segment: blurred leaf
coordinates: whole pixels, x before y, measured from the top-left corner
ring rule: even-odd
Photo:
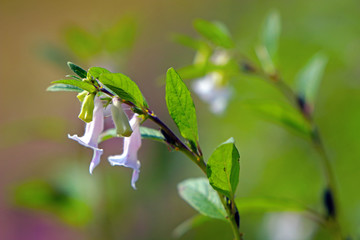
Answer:
[[[60,67],[63,67],[63,63],[66,62],[71,54],[70,52],[62,47],[57,46],[54,44],[47,42],[39,42],[36,47],[36,53],[40,55],[40,57]]]
[[[221,201],[217,193],[210,185],[208,179],[204,178],[198,178],[194,179],[188,179],[178,184],[178,191],[181,197],[191,206],[202,214],[209,217],[224,220],[226,220],[226,213],[224,208],[221,203]]]
[[[128,49],[132,46],[135,40],[138,26],[137,25],[136,19],[135,19],[131,17],[126,17],[121,19],[115,24],[111,27],[103,34],[102,38],[104,45],[105,49],[110,53],[113,53]]]
[[[73,53],[74,53],[79,57],[83,59],[87,59],[94,56],[95,55],[100,51],[100,46],[99,39],[96,38],[96,36],[91,34],[82,28],[75,26],[73,26],[66,29],[65,34],[65,40],[67,44]]]
[[[70,224],[75,225],[85,225],[92,220],[92,212],[90,207],[84,202],[78,199],[71,196],[66,192],[64,192],[56,186],[42,180],[34,180],[23,183],[15,188],[14,197],[14,203],[19,206],[47,211],[54,213],[64,221]]]
[[[209,159],[207,163],[207,174],[210,183],[213,188],[219,192],[220,192],[229,198],[233,199],[238,184],[239,178],[240,167],[239,160],[240,156],[238,151],[234,143],[234,139],[230,137],[230,139],[218,146],[212,154]]]
[[[99,80],[102,83],[116,94],[122,99],[126,101],[129,101],[135,104],[136,106],[141,107],[147,106],[147,104],[140,90],[136,84],[136,83],[131,80],[130,78],[123,74],[119,73],[104,73],[100,75]]]
[[[239,198],[235,199],[236,205],[240,214],[247,212],[251,213],[258,212],[280,212],[284,211],[295,212],[303,212],[308,211],[307,207],[296,201],[287,199],[274,198],[258,197],[247,197],[243,198]]]
[[[270,56],[268,51],[266,47],[262,45],[258,46],[255,49],[256,54],[261,64],[263,71],[267,74],[271,75],[275,75],[276,73],[276,69]]]
[[[183,67],[179,69],[178,68],[178,73],[181,77],[182,75],[182,79],[193,79],[197,78],[202,77],[207,74],[207,70],[206,66],[200,65],[190,65],[188,66]]]
[[[181,134],[185,139],[186,139],[193,143],[191,145],[197,146],[198,139],[198,131],[196,115],[195,107],[191,96],[190,92],[178,74],[172,67],[167,71],[166,82],[166,102],[168,109],[170,115],[176,124]]]
[[[205,20],[199,19],[194,21],[194,26],[197,31],[204,37],[214,43],[215,45],[220,46],[226,48],[232,48],[234,45],[229,32],[225,25],[219,22],[210,22]]]
[[[61,80],[53,81],[52,84],[58,84],[56,83],[71,85],[79,88],[89,92],[95,92],[96,90],[96,88],[91,84],[83,81],[71,79],[65,79]]]
[[[206,43],[202,41],[191,37],[186,35],[180,34],[176,34],[172,36],[172,39],[176,42],[184,46],[195,49],[196,50],[202,49]]]
[[[311,128],[309,124],[304,119],[302,115],[293,109],[289,107],[284,106],[274,102],[256,101],[252,101],[245,104],[245,105],[259,114],[268,120],[286,127],[307,136],[311,133]]]
[[[96,79],[99,79],[100,75],[104,73],[111,73],[110,71],[104,68],[100,67],[91,67],[88,71],[87,75],[88,79],[90,75],[91,76]]]
[[[142,126],[140,128],[141,137],[144,139],[148,139],[156,141],[164,141],[165,139],[163,135],[162,135],[160,131],[150,128]],[[98,143],[108,140],[115,137],[118,137],[116,133],[116,129],[114,128],[110,128],[112,129],[109,129],[100,134],[99,138]]]
[[[66,84],[58,83],[56,84],[54,84],[50,86],[45,90],[50,91],[54,91],[52,92],[63,91],[77,92],[81,92],[83,91],[82,89],[75,86]]]
[[[87,76],[87,72],[82,68],[71,62],[67,62],[68,67],[76,74],[81,78],[86,78]]]
[[[212,220],[214,220],[213,219],[203,215],[199,214],[197,215],[196,215],[191,218],[190,218],[183,222],[175,228],[173,232],[173,236],[176,238],[180,238],[181,237],[185,234],[192,229],[197,227]]]
[[[312,57],[308,62],[305,67],[301,69],[296,79],[298,92],[300,96],[304,99],[306,103],[311,103],[309,104],[314,105],[315,99],[323,74],[327,61],[327,57],[323,54],[319,52]]]
[[[281,30],[281,22],[279,13],[275,10],[272,10],[268,15],[265,21],[261,34],[261,41],[262,45],[266,48],[272,60],[272,61],[276,61],[277,55],[279,38]]]

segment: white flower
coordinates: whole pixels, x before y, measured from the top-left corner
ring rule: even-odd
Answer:
[[[141,139],[140,126],[141,118],[139,118],[137,114],[135,114],[130,121],[130,125],[133,131],[130,137],[124,137],[124,143],[123,152],[121,155],[109,156],[108,160],[112,166],[117,165],[126,167],[134,169],[133,170],[131,185],[135,190],[136,188],[135,184],[138,179],[140,170],[140,162],[137,158],[137,153],[141,145]]]
[[[210,105],[210,109],[213,113],[218,115],[223,114],[227,106],[229,100],[232,95],[232,89],[228,85],[224,83],[224,77],[223,73],[217,71],[209,72],[206,76],[197,79],[193,82],[192,87],[194,91],[199,97],[202,100]],[[227,52],[223,50],[215,51],[210,60],[216,65],[223,65],[227,64],[229,60],[229,56]]]
[[[74,140],[86,147],[93,149],[93,155],[92,160],[90,164],[89,171],[92,175],[92,173],[95,167],[99,164],[101,156],[103,152],[103,150],[98,148],[98,139],[99,135],[103,132],[104,126],[104,119],[103,106],[99,97],[95,97],[94,104],[93,118],[91,122],[87,123],[86,122],[85,132],[83,136],[81,137],[76,136],[78,135],[68,135],[69,138]]]

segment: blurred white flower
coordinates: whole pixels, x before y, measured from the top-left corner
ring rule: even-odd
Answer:
[[[264,226],[266,230],[267,234],[267,239],[272,240],[304,240],[311,239],[315,229],[315,225],[309,222],[306,222],[304,218],[301,215],[293,213],[272,213],[267,215],[264,222]]]
[[[213,71],[201,78],[195,79],[192,85],[193,90],[199,97],[202,100],[210,105],[210,110],[215,114],[222,115],[226,109],[228,102],[232,95],[232,90],[224,80],[224,76],[222,72],[217,71]],[[217,50],[211,57],[210,61],[214,64],[219,66],[227,64],[230,58],[229,54],[224,50]]]

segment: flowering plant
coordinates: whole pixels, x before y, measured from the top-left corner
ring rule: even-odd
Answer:
[[[304,213],[320,225],[328,229],[335,239],[344,239],[338,219],[337,211],[338,207],[336,185],[332,168],[326,153],[317,127],[313,120],[315,95],[327,58],[321,53],[316,54],[299,73],[297,91],[293,90],[283,81],[277,68],[277,42],[280,29],[280,19],[275,11],[268,16],[262,34],[262,40],[256,51],[260,66],[246,58],[238,57],[231,36],[223,25],[203,20],[195,21],[195,27],[203,39],[198,40],[183,36],[176,38],[180,42],[197,50],[193,64],[175,71],[172,67],[166,73],[166,104],[170,115],[182,136],[177,136],[151,109],[136,83],[123,73],[113,73],[102,67],[91,67],[87,71],[71,62],[67,64],[76,75],[68,79],[55,81],[47,90],[54,91],[74,91],[79,93],[78,98],[82,103],[79,118],[86,123],[84,136],[73,135],[68,137],[94,150],[90,166],[90,174],[99,163],[104,150],[97,147],[104,138],[124,137],[123,151],[120,155],[110,156],[108,160],[112,166],[124,166],[133,169],[131,185],[134,189],[139,176],[141,163],[136,156],[144,138],[161,141],[172,149],[183,153],[202,170],[207,178],[191,179],[185,180],[178,185],[179,194],[184,200],[201,214],[186,222],[178,228],[177,234],[181,235],[191,227],[210,218],[226,221],[231,225],[235,239],[244,239],[243,235],[240,231],[240,215],[241,211],[253,208],[263,209],[274,208],[279,211],[290,211]],[[210,110],[216,114],[223,114],[234,93],[230,80],[241,72],[248,74],[253,74],[266,80],[279,89],[293,106],[289,111],[281,107],[267,104],[250,104],[259,112],[309,138],[312,145],[318,150],[322,157],[321,165],[325,174],[326,184],[322,194],[325,213],[321,213],[296,202],[279,200],[235,198],[240,172],[240,155],[232,137],[218,146],[206,162],[200,146],[196,112],[191,93],[181,78],[194,79],[192,87],[201,100],[210,105]],[[104,112],[109,106],[111,110],[111,114],[115,129],[104,130]],[[141,125],[146,121],[151,121],[157,125],[158,129],[148,128]],[[128,116],[124,111],[125,106],[130,108],[133,116]]]

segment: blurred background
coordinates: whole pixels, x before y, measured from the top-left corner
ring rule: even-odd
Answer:
[[[160,79],[169,67],[179,68],[193,63],[194,51],[174,42],[171,37],[174,32],[197,36],[192,26],[194,19],[218,20],[227,25],[240,52],[255,60],[254,48],[259,40],[259,31],[269,11],[276,8],[281,15],[282,27],[279,49],[279,70],[287,83],[294,87],[294,77],[310,57],[321,49],[329,58],[316,102],[315,120],[324,138],[324,143],[334,167],[338,181],[341,209],[341,223],[343,230],[355,239],[360,238],[360,193],[358,189],[360,164],[360,80],[360,6],[358,1],[311,0],[295,1],[282,0],[270,1],[259,0],[187,1],[142,0],[128,1],[35,1],[0,0],[1,39],[0,44],[0,110],[0,152],[0,239],[29,239],[171,239],[175,228],[183,221],[194,215],[195,211],[178,196],[176,185],[185,178],[203,176],[194,164],[179,153],[169,152],[164,144],[144,140],[139,156],[142,166],[136,192],[130,186],[131,171],[127,168],[111,167],[106,160],[107,155],[120,154],[122,147],[121,140],[104,143],[100,146],[107,149],[100,164],[91,176],[87,171],[93,152],[66,138],[68,133],[82,135],[84,126],[77,116],[81,107],[74,93],[54,93],[45,91],[52,81],[64,78],[65,74],[72,74],[65,64],[69,60],[87,69],[91,66],[99,66],[124,73],[136,81],[151,107],[164,122],[174,127],[165,107],[165,91]],[[276,100],[286,102],[278,91],[264,81],[244,75],[230,81],[235,92],[224,115],[213,115],[206,104],[193,94],[198,116],[200,141],[205,157],[209,157],[215,147],[230,137],[234,137],[241,156],[241,169],[238,196],[282,197],[297,200],[321,211],[321,194],[324,184],[319,167],[319,157],[308,142],[293,132],[266,121],[241,104],[244,99]],[[241,227],[247,239],[329,239],[328,233],[308,219],[289,213],[246,213],[241,216]],[[212,221],[182,235],[181,239],[232,239],[230,227],[220,221]],[[100,44],[99,37],[113,41]]]

